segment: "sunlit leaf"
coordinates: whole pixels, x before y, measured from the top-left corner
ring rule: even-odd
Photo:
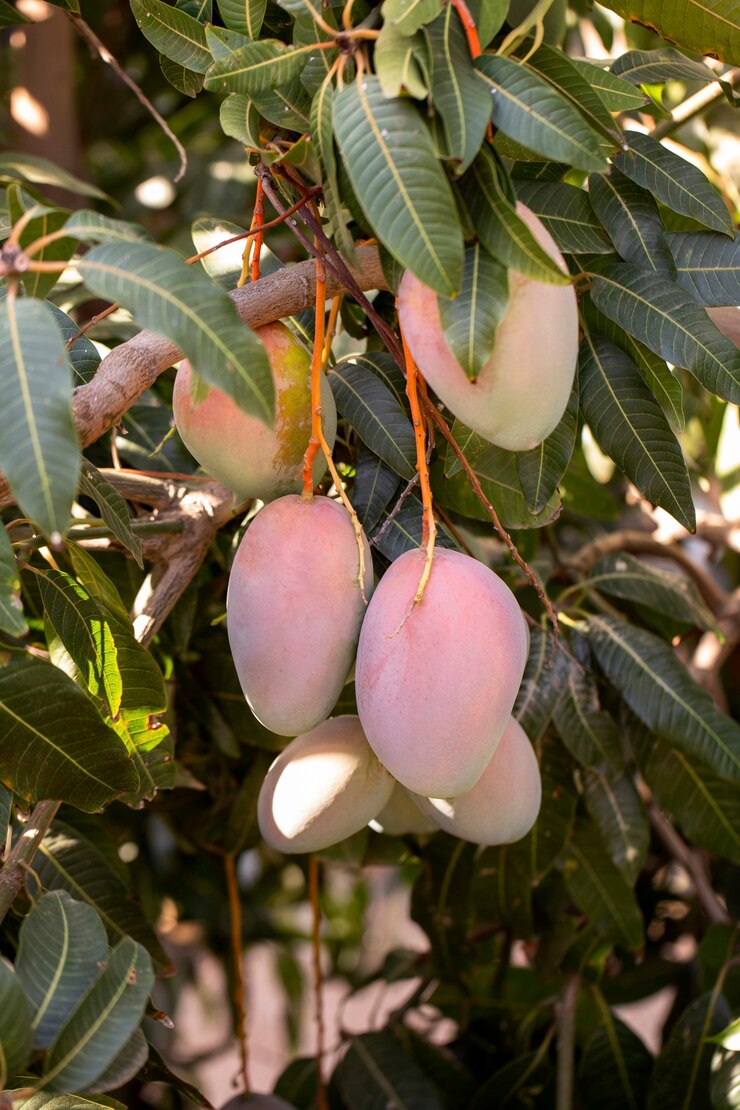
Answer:
[[[582,59],[571,59],[572,63],[596,91],[610,112],[620,112],[643,107],[647,98],[639,89],[635,89],[628,81],[597,65]]]
[[[673,0],[667,5],[661,0],[605,0],[605,5],[625,18],[638,22],[654,30],[668,40],[695,52],[716,57],[729,64],[740,64],[740,24],[735,0]]]
[[[197,73],[205,73],[211,63],[211,55],[207,47],[204,28],[196,18],[159,0],[130,0],[131,10],[142,33],[162,55]]]
[[[245,93],[251,95],[277,88],[298,77],[309,56],[310,51],[317,48],[311,44],[295,46],[285,44],[275,39],[263,39],[246,45],[213,62],[206,73],[205,86],[210,91]]]
[[[443,4],[443,0],[385,0],[382,9],[384,22],[389,22],[395,25],[403,35],[412,35],[425,24],[430,22],[438,16]]]
[[[424,47],[420,34],[408,36],[399,31],[393,23],[385,22],[376,41],[374,53],[374,65],[384,95],[389,98],[398,97],[404,91],[416,99],[424,99],[428,92],[421,67],[417,57],[417,52]]]
[[[0,179],[21,179],[33,184],[48,185],[64,189],[82,196],[92,197],[102,200],[109,200],[106,194],[91,184],[83,181],[43,157],[19,152],[7,152],[0,155]]]

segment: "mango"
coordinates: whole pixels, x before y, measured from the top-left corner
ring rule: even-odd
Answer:
[[[359,552],[350,515],[341,503],[320,495],[309,499],[289,494],[266,505],[251,522],[234,558],[227,595],[227,625],[231,651],[245,697],[262,725],[280,735],[293,736],[309,731],[327,718],[337,700],[353,664],[365,604],[358,581]],[[373,584],[371,551],[363,534],[365,597],[370,599]]]
[[[372,749],[396,779],[417,795],[452,798],[471,789],[486,769],[508,721],[523,674],[527,653],[527,635],[519,606],[509,588],[484,564],[463,553],[437,548],[423,599],[411,608],[424,564],[424,553],[417,549],[403,553],[387,570],[370,601],[361,632],[356,663],[356,693],[359,716]]]
[[[416,803],[416,796],[396,781],[390,797],[384,808],[368,823],[373,830],[389,836],[400,836],[408,834],[421,834],[435,832],[438,827],[434,821],[423,813]]]
[[[264,840],[277,851],[295,853],[318,851],[338,843],[359,830],[386,804],[393,790],[394,780],[377,759],[368,744],[357,716],[347,715],[330,718],[311,731],[294,739],[272,764],[263,783],[258,800],[258,822]]]
[[[483,845],[511,844],[527,834],[537,819],[541,801],[541,780],[535,752],[525,732],[514,718],[510,718],[499,744],[483,774],[471,790],[454,798],[414,798],[415,804],[441,828],[454,836]]]
[[[545,284],[509,270],[509,305],[498,327],[492,351],[475,381],[470,380],[448,347],[440,321],[437,294],[406,270],[399,287],[399,320],[419,370],[435,393],[457,418],[491,443],[511,451],[525,451],[537,445],[553,431],[565,412],[574,379],[579,345],[577,300],[573,286]],[[521,203],[516,209],[543,248],[566,273],[567,268],[557,246],[538,218]]]
[[[274,430],[242,410],[223,392],[200,381],[193,397],[193,372],[188,360],[181,363],[176,376],[173,395],[173,412],[178,431],[188,449],[206,471],[242,499],[257,498],[266,501],[302,489],[302,462],[311,431],[310,357],[289,329],[282,323],[276,322],[258,329],[257,333],[268,352],[276,393]],[[322,375],[321,398],[323,429],[327,442],[333,447],[336,432],[337,416],[332,391]],[[319,484],[328,466],[320,449],[313,467],[314,486]]]

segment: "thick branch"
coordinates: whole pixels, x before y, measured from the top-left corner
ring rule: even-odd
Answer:
[[[57,801],[48,800],[40,802],[36,805],[17,840],[0,870],[0,921],[1,923],[24,883],[27,869],[30,865],[41,843],[48,831],[61,803]]]

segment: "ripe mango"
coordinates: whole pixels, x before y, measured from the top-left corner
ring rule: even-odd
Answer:
[[[373,830],[389,836],[401,836],[407,834],[422,834],[436,831],[438,827],[432,819],[422,812],[416,803],[416,796],[396,781],[392,794],[384,807],[369,823]]]

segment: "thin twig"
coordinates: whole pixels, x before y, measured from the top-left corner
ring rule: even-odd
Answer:
[[[247,1021],[247,1010],[242,960],[242,914],[234,854],[229,853],[224,856],[224,865],[228,896],[231,946],[234,978],[234,989],[233,996],[237,1037],[239,1044],[240,1070],[244,1096],[250,1094],[249,1065],[249,1051]]]

